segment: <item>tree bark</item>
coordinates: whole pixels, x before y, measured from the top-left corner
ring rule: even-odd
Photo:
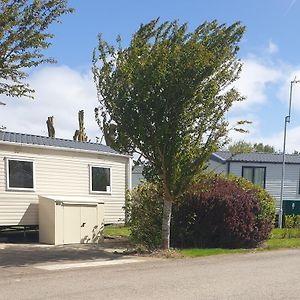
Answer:
[[[166,196],[165,196],[163,208],[163,212],[162,229],[162,249],[164,249],[166,250],[170,248],[170,229],[171,221],[172,205],[172,201],[168,200]]]
[[[161,151],[160,153],[161,160],[162,164],[162,168],[161,170],[162,172],[161,177],[163,180],[164,204],[163,207],[162,232],[161,234],[162,242],[162,246],[161,244],[162,249],[167,250],[170,248],[170,233],[171,221],[172,209],[173,197],[170,191],[167,175],[164,156]]]

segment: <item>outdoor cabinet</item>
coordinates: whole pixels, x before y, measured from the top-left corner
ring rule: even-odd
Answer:
[[[104,203],[87,198],[50,196],[39,196],[39,239],[40,243],[59,245],[64,244],[87,243],[98,243],[101,238],[101,233],[103,225],[104,211]]]
[[[283,211],[284,215],[300,215],[300,201],[294,200],[284,200],[283,203]]]

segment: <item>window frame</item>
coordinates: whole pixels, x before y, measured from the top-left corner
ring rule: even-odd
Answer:
[[[92,194],[105,194],[107,195],[112,194],[112,167],[110,166],[104,165],[90,164],[89,167],[89,192]],[[92,168],[101,168],[108,169],[110,170],[110,174],[109,178],[110,182],[110,191],[94,191],[92,188],[92,179],[93,181],[92,172]]]
[[[30,192],[34,192],[36,189],[36,182],[35,173],[36,175],[35,168],[35,162],[33,159],[23,158],[7,157],[5,158],[6,164],[6,190],[9,191],[17,191]],[[26,188],[10,187],[9,172],[9,161],[17,161],[28,162],[32,163],[33,183],[33,188]]]
[[[263,188],[265,189],[266,185],[266,167],[264,166],[242,166],[242,177],[246,179],[244,176],[244,169],[246,168],[248,168],[252,169],[252,179],[251,181],[254,185],[255,171],[253,171],[257,168],[265,169],[264,170],[264,182],[262,188]],[[257,183],[256,185],[258,185]]]

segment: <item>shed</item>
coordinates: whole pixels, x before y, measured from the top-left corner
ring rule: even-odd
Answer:
[[[104,208],[104,202],[103,202],[81,197],[44,196],[39,196],[39,241],[42,243],[58,245],[62,244],[85,243],[97,243],[101,238],[101,231],[103,226]]]

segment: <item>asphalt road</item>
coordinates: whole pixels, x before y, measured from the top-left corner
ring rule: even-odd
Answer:
[[[63,270],[57,270],[51,271],[38,269],[35,265],[19,266],[2,266],[0,272],[0,299],[124,299],[254,299],[300,299],[300,249],[244,254],[226,255],[202,258],[175,259],[171,260],[147,259],[142,262],[120,265],[91,267]]]

